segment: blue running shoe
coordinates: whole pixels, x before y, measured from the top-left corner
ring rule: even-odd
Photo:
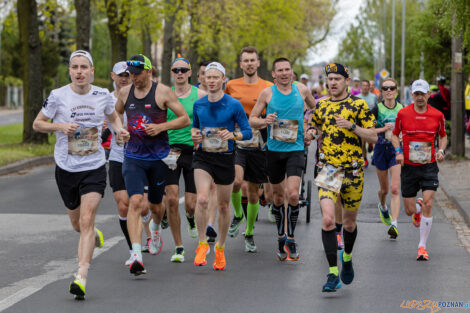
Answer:
[[[339,277],[332,273],[331,273],[327,275],[327,282],[323,285],[322,292],[334,292],[342,286]]]
[[[352,260],[350,261],[345,262],[343,258],[343,256],[344,250],[341,250],[340,253],[340,258],[342,263],[342,267],[341,271],[340,276],[341,279],[344,284],[351,284],[354,278],[354,268],[353,270]]]

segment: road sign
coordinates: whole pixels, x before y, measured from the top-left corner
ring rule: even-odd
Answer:
[[[390,73],[385,69],[384,69],[380,71],[380,77],[383,79],[385,79],[389,77],[390,75]]]

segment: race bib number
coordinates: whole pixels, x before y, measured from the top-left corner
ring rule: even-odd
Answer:
[[[75,155],[79,155],[83,156],[95,153],[99,150],[99,133],[97,127],[93,127],[89,128],[80,128],[72,135],[68,135],[68,154]]]
[[[298,120],[278,119],[273,124],[273,128],[272,135],[273,139],[285,142],[294,143],[297,141],[298,129]]]
[[[223,130],[227,128],[219,127],[205,127],[202,131],[203,138],[202,145],[202,150],[208,152],[224,152],[228,150],[228,141],[225,141],[221,139],[221,138],[217,136],[218,132]]]
[[[253,135],[251,139],[247,140],[240,141],[236,141],[237,145],[238,146],[242,148],[257,148],[260,146],[260,142],[261,134],[259,130],[253,130]],[[238,132],[240,131],[237,127],[235,131]]]
[[[333,191],[333,192],[338,193],[340,192],[345,173],[343,168],[337,167],[330,164],[326,164],[322,169],[315,179],[314,184],[322,188]]]
[[[409,147],[409,160],[414,163],[425,164],[429,163],[431,162],[432,154],[431,152],[432,148],[432,143],[430,142],[410,142]]]
[[[181,154],[181,150],[175,149],[172,148],[169,153],[168,156],[161,160],[172,170],[175,170],[177,166],[177,162]]]

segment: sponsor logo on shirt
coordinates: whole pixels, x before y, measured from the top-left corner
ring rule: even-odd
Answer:
[[[133,103],[129,105],[129,109],[131,110],[135,109],[135,103],[134,105]]]
[[[417,116],[416,119],[423,119],[423,120],[427,118],[424,116]]]
[[[43,103],[42,107],[45,108],[47,107],[48,103],[48,98],[46,98],[46,99]]]
[[[94,95],[106,95],[106,92],[95,91],[91,94]]]

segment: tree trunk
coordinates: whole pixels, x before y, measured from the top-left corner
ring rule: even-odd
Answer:
[[[460,156],[465,156],[465,131],[464,118],[465,114],[464,95],[463,63],[462,44],[462,32],[458,32],[452,35],[452,62],[451,85],[451,139],[451,153]],[[455,23],[455,15],[454,17],[453,23]]]
[[[130,8],[129,1],[125,0],[121,2],[121,7],[118,12],[118,4],[116,0],[105,0],[105,3],[108,20],[108,27],[110,35],[111,43],[111,60],[110,69],[116,62],[127,60],[127,36],[129,28],[129,24]]]
[[[76,12],[76,45],[77,49],[81,49],[83,50],[90,51],[90,35],[91,23],[90,4],[90,0],[74,0]]]
[[[268,61],[264,58],[264,56],[263,52],[260,52],[259,54],[260,62],[260,66],[258,70],[258,75],[263,79],[271,81],[273,80],[271,72],[269,69]]]
[[[23,81],[24,113],[23,132],[23,142],[28,143],[47,143],[48,139],[47,134],[37,133],[32,128],[33,121],[41,109],[43,98],[43,85],[41,53],[41,43],[39,35],[37,9],[37,5],[35,0],[17,0],[17,9],[21,49],[21,54],[24,64],[22,77]]]
[[[197,26],[199,21],[198,18],[197,11],[199,3],[199,0],[192,0],[190,3],[190,9],[189,7],[190,15],[189,45],[188,54],[188,60],[190,61],[192,69],[192,73],[191,80],[192,84],[196,84],[198,82],[197,75],[199,68],[199,62],[200,62],[198,53],[197,49],[198,45],[197,36]]]
[[[173,55],[172,54],[174,49],[175,43],[173,35],[174,33],[174,25],[176,16],[176,12],[175,8],[176,4],[173,0],[166,0],[164,32],[163,37],[162,65],[161,74],[161,80],[163,84],[167,85],[171,85],[171,78],[170,73],[171,63]]]
[[[143,54],[149,58],[152,62],[152,64],[155,64],[153,56],[152,58],[152,53],[151,48],[152,42],[150,32],[148,25],[144,25],[142,28],[142,38]]]

